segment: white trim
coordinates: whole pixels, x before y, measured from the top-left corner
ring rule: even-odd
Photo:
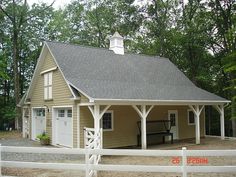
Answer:
[[[102,117],[101,120],[101,127],[105,133],[106,132],[114,131],[114,111],[112,110],[108,110],[104,112]],[[104,129],[103,126],[103,117],[105,113],[111,113],[111,129]]]
[[[40,75],[42,75],[46,73],[51,72],[57,69],[57,66],[46,70],[45,70],[41,72],[40,71]]]
[[[92,103],[88,102],[89,103],[78,103],[79,106],[94,106],[95,104],[96,103]]]
[[[203,111],[204,109],[203,113],[204,119],[203,117],[204,121],[204,138],[206,135],[206,117],[205,119],[206,113],[205,114],[206,111],[204,106],[204,108]]]
[[[76,89],[82,94],[88,98],[91,103],[92,101],[93,103],[94,99],[88,95],[80,89],[72,84],[72,83],[67,80],[68,84],[72,86]]]
[[[34,114],[34,109],[45,109],[45,125],[44,129],[46,132],[47,125],[46,127],[47,123],[47,118],[46,113],[47,115],[47,110],[45,106],[41,107],[31,107],[31,123],[30,121],[31,125],[31,140],[34,140],[35,142],[37,135],[35,135],[35,127],[36,129],[35,125]]]
[[[187,109],[187,117],[188,125],[191,125],[189,126],[194,125],[195,125],[195,117],[194,119],[194,123],[190,123],[189,120],[189,112],[193,112],[193,115],[195,115],[192,109]]]
[[[73,105],[64,105],[60,106],[52,106],[52,145],[59,145],[55,143],[58,141],[57,140],[57,133],[56,129],[57,127],[55,119],[56,117],[56,111],[59,109],[66,109],[71,108],[72,112],[71,122],[72,126],[71,130],[72,132],[72,146],[65,146],[65,147],[69,147],[73,148],[74,143],[73,139],[74,135],[73,127],[74,121],[73,122],[74,116],[73,109],[74,109]],[[62,146],[64,147],[64,145]]]
[[[72,110],[72,123],[71,121],[72,127],[72,149],[74,146],[74,127],[73,129],[74,125],[74,112],[73,114],[74,109],[74,105],[73,104],[71,110],[72,108],[71,112]]]
[[[80,148],[80,107],[77,103],[77,148]]]
[[[52,145],[56,146],[56,127],[55,114],[56,116],[55,110],[53,105],[51,109],[53,110],[51,110],[52,114],[51,121],[52,119],[52,127],[51,125],[52,133],[52,138],[51,136],[52,140]]]
[[[69,108],[74,106],[72,105],[64,105],[60,106],[52,106],[52,108]]]
[[[176,139],[179,139],[179,123],[178,118],[179,120],[178,114],[178,110],[168,110],[168,120],[170,120],[170,114],[173,113],[176,115],[176,121],[175,119],[176,127]],[[174,140],[174,137],[173,138]]]
[[[80,98],[78,99],[74,93],[70,85],[69,84],[69,88],[72,94],[73,98],[70,99],[74,100],[80,100]]]
[[[219,101],[201,100],[154,100],[136,99],[94,99],[94,103],[97,103],[101,105],[138,105],[175,105],[211,105],[215,105],[227,103],[228,103],[232,102],[228,100],[224,101]]]
[[[73,97],[75,96],[74,94],[72,99],[71,97],[70,100],[75,101],[80,101],[82,99],[79,97]]]

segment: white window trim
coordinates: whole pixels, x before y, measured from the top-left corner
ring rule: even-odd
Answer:
[[[52,92],[53,80],[53,72],[48,72],[44,74],[44,100],[52,100],[53,98]],[[50,84],[50,80],[51,78],[51,82]],[[46,83],[45,81],[46,78]]]
[[[103,129],[104,132],[114,131],[114,111],[113,110],[109,110],[107,111],[103,114],[107,113],[111,113],[111,129]],[[103,116],[101,119],[101,128],[103,128]]]
[[[187,112],[188,125],[195,125],[195,117],[194,112],[190,109],[188,109]],[[189,112],[193,112],[194,118],[194,123],[190,123],[189,120]]]

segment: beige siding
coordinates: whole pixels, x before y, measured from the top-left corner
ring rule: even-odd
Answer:
[[[81,96],[80,101],[81,103],[85,103],[89,102],[89,99],[85,96],[82,94],[80,94],[80,98]]]
[[[168,117],[168,110],[177,110],[178,112],[178,127],[179,139],[184,139],[191,138],[195,137],[195,125],[188,125],[187,110],[190,108],[186,106],[155,106],[153,110],[150,113],[148,117],[148,120],[163,119],[167,119]],[[204,119],[203,114],[204,116],[203,112],[201,115],[200,124],[201,132],[201,136],[204,136]]]
[[[46,112],[46,120],[47,124],[46,129],[50,136],[52,136],[52,107],[55,106],[72,106],[73,108],[73,146],[76,147],[77,145],[77,105],[71,100],[72,96],[72,95],[61,73],[59,69],[58,69],[54,71],[53,72],[53,76],[52,83],[53,81],[52,90],[53,100],[44,100],[44,82],[43,84],[44,79],[43,75],[40,75],[36,77],[36,83],[35,88],[33,91],[31,101],[31,108],[34,107],[42,107],[45,105],[49,106],[50,112]],[[42,67],[40,72],[44,71],[51,68],[56,67],[56,64],[53,59],[52,54],[48,53]]]
[[[93,119],[92,115],[90,111],[87,106],[81,106],[80,109],[79,113],[80,115],[80,147],[83,148],[84,146],[84,127],[89,127],[89,128],[93,127],[94,122]]]
[[[108,110],[113,110],[114,122],[114,131],[107,131],[102,134],[104,135],[103,142],[105,148],[110,148],[126,146],[130,146],[137,145],[137,136],[138,132],[137,123],[140,119],[138,115],[134,109],[130,106],[113,106]],[[179,137],[179,139],[194,138],[195,136],[195,125],[188,125],[187,115],[187,111],[188,107],[184,106],[155,106],[148,116],[148,120],[168,119],[168,110],[177,110],[178,112]],[[83,127],[93,127],[93,119],[91,113],[87,107],[83,106],[84,107],[80,107],[80,130],[81,128],[80,135],[81,138],[80,143],[81,143],[80,147],[83,147]],[[204,136],[204,117],[202,112],[200,122],[201,132],[201,136]]]

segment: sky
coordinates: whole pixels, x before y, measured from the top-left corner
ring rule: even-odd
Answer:
[[[54,5],[53,3],[53,7],[59,9],[61,7],[62,8],[67,4],[73,0],[55,0]],[[54,1],[52,0],[28,0],[27,3],[28,1],[29,5],[32,5],[34,3],[42,3],[43,2],[48,4],[49,5]]]
[[[60,7],[62,8],[66,6],[64,5],[66,5],[72,1],[74,0],[55,0],[54,4],[53,5],[54,8],[59,9]],[[29,5],[32,5],[34,3],[41,3],[43,2],[48,4],[49,5],[54,1],[52,0],[28,0],[27,3],[28,1]],[[136,0],[137,5],[138,4],[142,4],[147,2],[149,0]],[[184,0],[184,3],[187,3],[188,1],[189,0]]]

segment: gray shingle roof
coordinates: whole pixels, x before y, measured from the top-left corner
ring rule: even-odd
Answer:
[[[159,57],[151,57],[142,55],[132,54],[116,55],[114,52],[107,49],[94,48],[68,44],[55,42],[46,42],[63,73],[66,79],[78,89],[82,91],[92,98],[95,99],[123,99],[125,100],[129,99],[136,100],[171,100],[175,101],[182,100],[193,101],[191,100],[204,101],[227,101],[227,100],[197,87],[168,59]]]

